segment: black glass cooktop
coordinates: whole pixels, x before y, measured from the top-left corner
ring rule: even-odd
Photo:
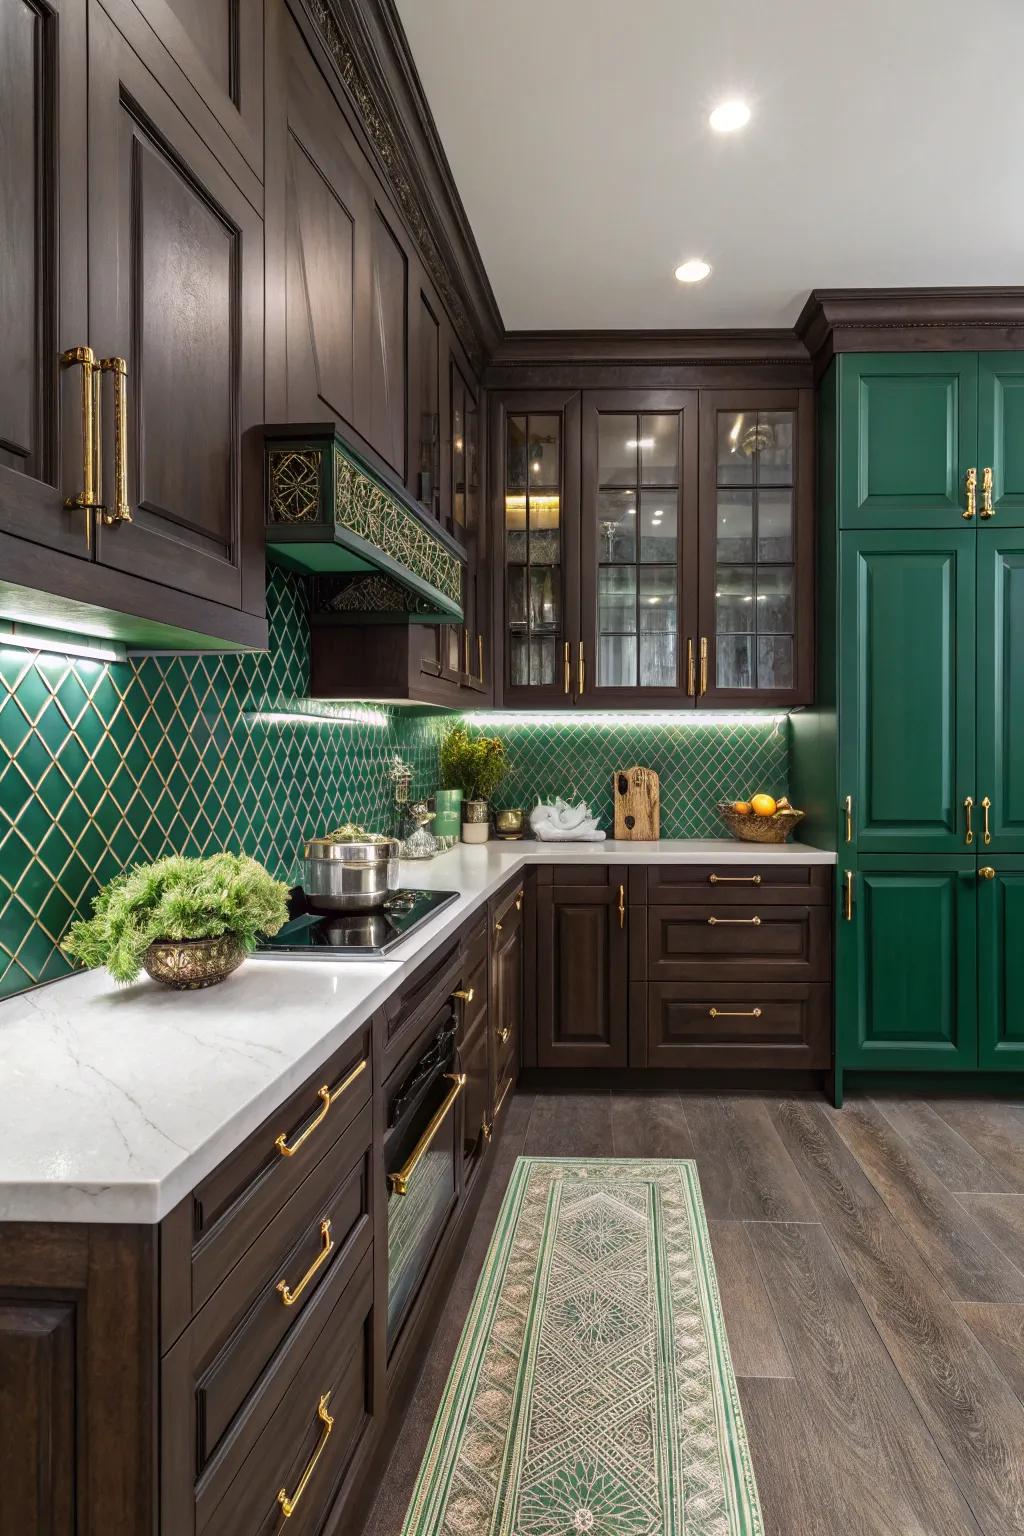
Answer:
[[[458,892],[404,889],[392,892],[383,907],[371,912],[325,913],[313,911],[302,888],[294,887],[289,894],[289,919],[276,935],[261,942],[256,953],[276,958],[332,959],[339,957],[359,958],[385,956],[421,925],[458,897]]]

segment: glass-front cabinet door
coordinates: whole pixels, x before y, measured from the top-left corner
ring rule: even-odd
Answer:
[[[689,391],[600,391],[584,393],[582,413],[581,579],[581,657],[578,661],[577,702],[583,706],[671,702],[676,707],[692,701],[697,583],[697,394]]]
[[[501,593],[504,659],[504,703],[572,707],[576,697],[581,662],[579,636],[579,494],[580,396],[576,393],[518,392],[496,398],[493,414],[492,462],[499,467],[495,480],[499,497],[499,521],[503,542],[503,589]]]
[[[735,390],[701,392],[700,582],[697,693],[699,706],[791,705],[810,700],[813,627],[811,492],[813,457],[810,391]]]

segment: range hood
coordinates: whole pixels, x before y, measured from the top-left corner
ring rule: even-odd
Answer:
[[[314,604],[318,612],[341,615],[350,622],[399,623],[463,622],[465,550],[418,506],[399,480],[378,468],[343,438],[334,422],[305,425],[271,425],[265,426],[266,558],[293,571],[316,578]]]

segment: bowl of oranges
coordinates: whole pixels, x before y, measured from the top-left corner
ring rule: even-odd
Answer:
[[[804,818],[805,813],[794,808],[785,796],[777,800],[767,793],[756,793],[748,800],[718,803],[719,813],[732,835],[739,840],[764,843],[784,843]]]

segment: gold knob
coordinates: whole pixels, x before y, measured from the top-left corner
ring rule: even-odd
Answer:
[[[994,868],[990,866],[983,866],[978,869],[978,878],[985,880],[991,880],[995,878],[996,872]]]
[[[471,987],[467,989],[458,989],[453,992],[452,999],[461,1001],[467,1004],[472,1003],[474,996],[474,989]]]

